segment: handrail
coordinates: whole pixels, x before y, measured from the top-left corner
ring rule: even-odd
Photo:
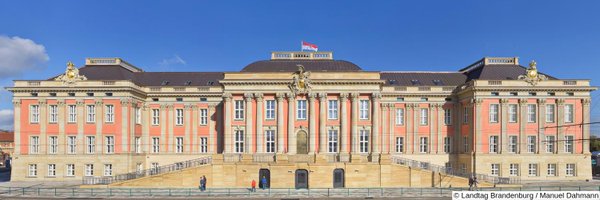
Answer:
[[[117,182],[123,181],[140,178],[148,176],[152,176],[185,169],[193,167],[200,166],[208,164],[212,162],[212,157],[205,157],[201,158],[179,162],[154,168],[147,169],[113,176],[101,177],[83,177],[83,185],[105,185]]]
[[[469,178],[473,176],[477,178],[477,180],[489,182],[495,184],[520,184],[520,177],[506,177],[492,176],[484,174],[474,173],[461,172],[453,169],[454,168],[434,164],[427,162],[419,161],[401,157],[394,156],[391,158],[393,163],[414,168],[422,169],[454,176],[464,177],[465,178]]]

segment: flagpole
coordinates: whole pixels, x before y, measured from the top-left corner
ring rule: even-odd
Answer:
[[[301,41],[301,52],[303,52],[303,47],[302,49],[303,44],[303,41]]]

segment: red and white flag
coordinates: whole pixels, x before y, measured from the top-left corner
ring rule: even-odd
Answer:
[[[318,46],[314,44],[309,43],[304,41],[302,41],[301,46],[301,50],[305,50],[318,51]]]

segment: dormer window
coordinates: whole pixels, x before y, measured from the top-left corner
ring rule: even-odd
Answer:
[[[169,84],[169,81],[162,81],[161,85],[164,86]]]
[[[439,86],[439,85],[443,85],[443,82],[440,80],[436,80],[438,79],[434,80],[433,81],[434,85]]]
[[[396,83],[396,80],[389,79],[388,81],[390,85],[392,85]]]
[[[184,85],[187,86],[191,85],[192,81],[186,81]]]
[[[421,85],[420,81],[415,79],[411,80],[412,85]]]

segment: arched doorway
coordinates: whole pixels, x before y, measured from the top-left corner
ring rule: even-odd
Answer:
[[[308,154],[308,137],[306,132],[302,130],[298,132],[296,138],[297,154]]]
[[[295,175],[295,188],[298,189],[308,189],[309,185],[308,184],[308,171],[304,169],[297,169]]]
[[[261,188],[263,187],[262,182],[263,176],[266,180],[266,184],[265,188],[270,188],[270,170],[268,169],[260,169],[259,172],[258,184],[259,188]]]
[[[344,171],[343,169],[335,169],[333,172],[333,187],[336,188],[344,188],[344,184],[345,180]]]

